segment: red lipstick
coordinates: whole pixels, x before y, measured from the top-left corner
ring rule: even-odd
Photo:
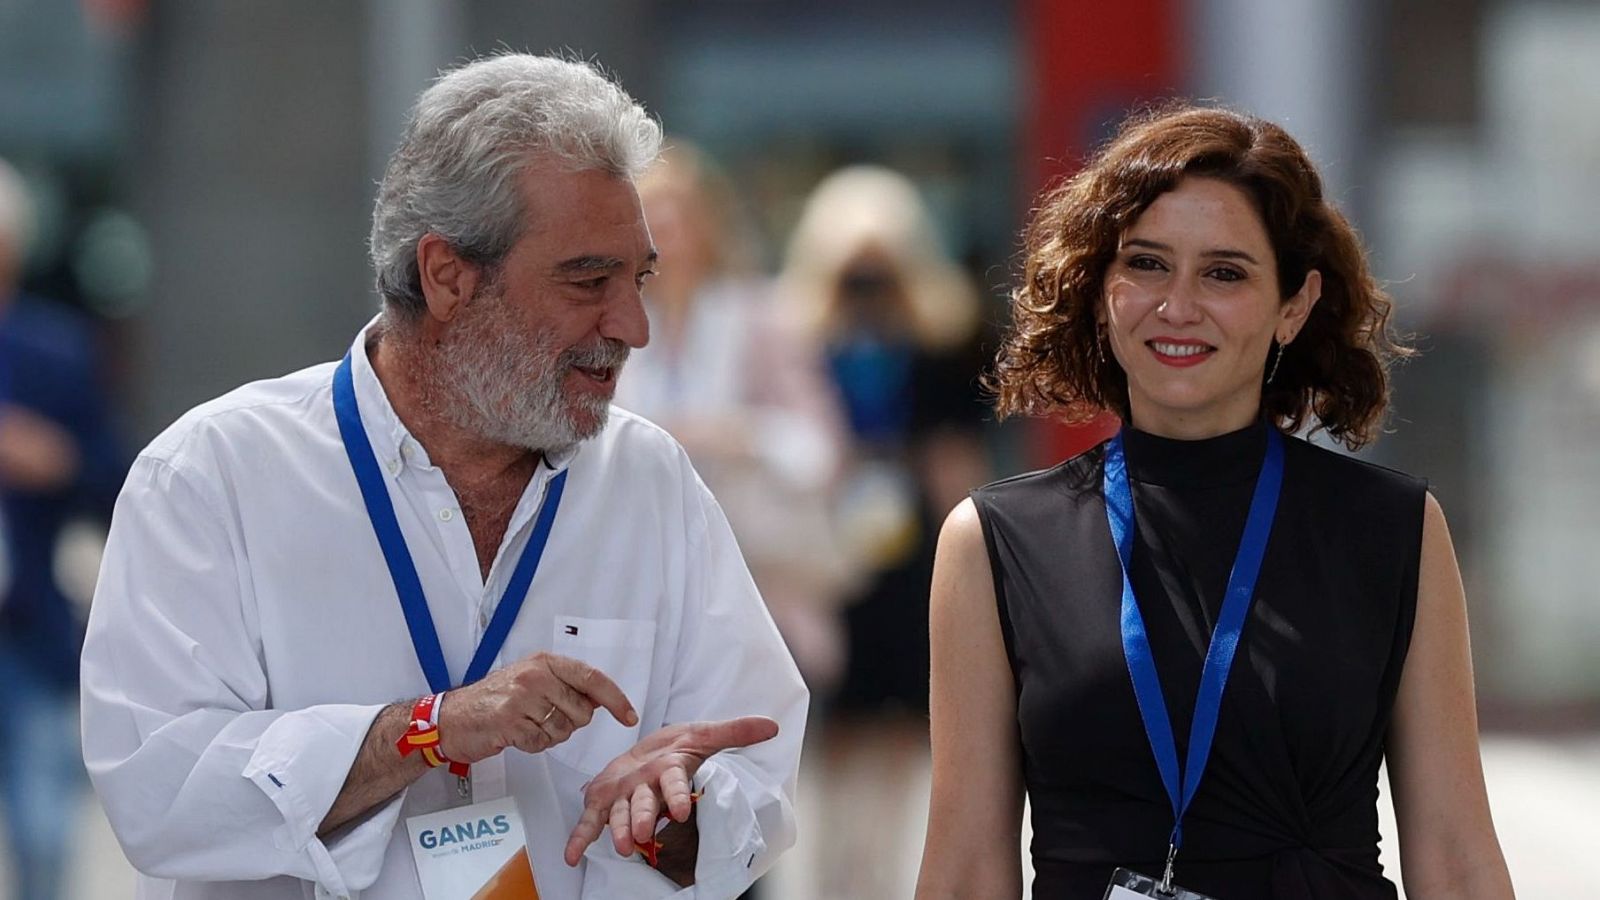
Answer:
[[[1158,361],[1165,365],[1177,368],[1189,367],[1200,364],[1210,358],[1216,351],[1215,347],[1197,339],[1160,336],[1146,341],[1146,345]]]

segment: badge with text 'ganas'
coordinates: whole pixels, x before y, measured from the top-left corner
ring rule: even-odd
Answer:
[[[1118,868],[1114,873],[1102,900],[1140,900],[1140,898],[1158,898],[1158,900],[1214,900],[1216,899],[1172,885],[1170,891],[1163,891],[1160,883],[1155,879],[1126,869]]]
[[[540,900],[525,843],[523,824],[513,797],[503,798],[410,818],[406,822],[420,883],[426,900]]]

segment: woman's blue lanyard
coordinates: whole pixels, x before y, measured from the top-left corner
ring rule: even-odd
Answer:
[[[1107,516],[1122,571],[1121,622],[1122,645],[1147,736],[1175,816],[1161,889],[1170,891],[1174,857],[1182,842],[1182,820],[1194,797],[1208,761],[1226,683],[1255,590],[1264,552],[1273,526],[1283,476],[1284,440],[1276,428],[1267,426],[1267,451],[1255,486],[1249,512],[1205,661],[1193,716],[1185,766],[1180,772],[1170,719],[1142,617],[1129,575],[1135,526],[1134,509],[1121,432],[1111,441],[1105,454],[1103,483]]]
[[[338,426],[372,525],[392,577],[419,663],[434,694],[454,688],[415,566],[399,526],[383,475],[361,422],[353,381],[350,356],[348,352],[336,370],[333,382],[333,400]],[[547,543],[562,496],[567,474],[565,469],[551,479],[533,531],[460,684],[470,684],[485,676],[499,653],[522,606]]]

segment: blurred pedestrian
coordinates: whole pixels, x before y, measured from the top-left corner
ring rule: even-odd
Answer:
[[[831,694],[843,672],[844,650],[837,606],[852,574],[829,517],[843,455],[841,414],[823,371],[820,347],[773,298],[770,281],[759,274],[759,251],[730,183],[706,156],[691,145],[676,139],[639,183],[640,199],[660,257],[659,271],[644,294],[652,341],[633,355],[618,388],[617,404],[662,425],[681,443],[725,511],[761,593],[814,696]]]
[[[852,572],[830,517],[842,456],[842,422],[816,346],[786,308],[773,302],[770,280],[759,275],[760,249],[732,186],[711,160],[691,144],[674,139],[658,163],[639,182],[640,199],[662,260],[645,296],[652,341],[633,355],[617,396],[618,404],[665,427],[681,443],[727,515],[755,581],[816,702],[830,696],[843,673],[845,648],[837,606]],[[767,896],[753,887],[745,897]]]
[[[141,453],[118,501],[83,657],[85,756],[111,823],[150,897],[445,899],[475,896],[492,877],[500,897],[671,897],[692,884],[694,897],[731,898],[746,888],[794,839],[793,793],[808,695],[750,578],[725,519],[677,443],[654,424],[609,406],[621,366],[649,337],[640,293],[657,262],[633,183],[658,153],[660,126],[616,84],[587,63],[507,53],[452,69],[421,94],[377,192],[370,246],[383,311],[355,337],[344,359],[242,387],[185,415]]]
[[[823,795],[817,855],[826,865],[817,891],[824,896],[873,898],[905,895],[911,888],[891,861],[908,856],[895,848],[896,831],[881,824],[914,817],[924,781],[927,740],[925,716],[928,689],[927,598],[937,524],[940,513],[989,477],[981,431],[985,412],[974,380],[979,369],[979,298],[970,279],[943,249],[926,203],[911,180],[882,166],[854,166],[829,175],[810,195],[789,243],[779,286],[780,297],[823,351],[829,380],[847,419],[849,446],[836,516],[841,538],[863,580],[846,602],[847,660],[844,678],[829,703],[818,788]]]
[[[33,222],[24,183],[12,167],[0,160],[0,516],[6,574],[0,596],[0,683],[6,686],[7,761],[0,769],[0,800],[4,806],[13,867],[12,897],[40,900],[60,897],[76,807],[84,785],[77,740],[76,686],[83,622],[55,577],[56,548],[65,527],[80,516],[107,518],[125,468],[108,412],[92,328],[73,311],[18,290]]]
[[[1375,438],[1387,411],[1390,305],[1350,225],[1328,201],[1306,152],[1276,124],[1225,110],[1178,106],[1133,118],[1081,172],[1043,198],[1027,233],[1025,275],[1013,299],[1013,326],[992,372],[1000,412],[1087,418],[1108,407],[1124,421],[1118,436],[1056,467],[984,486],[951,513],[941,538],[932,601],[934,786],[918,900],[1020,895],[1019,832],[1025,791],[1033,812],[1034,898],[1153,897],[1167,887],[1230,900],[1396,897],[1378,862],[1377,773],[1387,759],[1409,897],[1510,898],[1512,889],[1486,804],[1461,582],[1443,515],[1423,481],[1294,438],[1311,427],[1355,449]]]

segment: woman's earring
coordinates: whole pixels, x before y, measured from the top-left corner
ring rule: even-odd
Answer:
[[[1096,332],[1096,350],[1099,363],[1102,368],[1106,365],[1106,360],[1104,348],[1106,335],[1103,326],[1097,325]]]
[[[1281,363],[1286,343],[1279,342],[1277,345],[1277,351],[1272,368],[1266,380],[1266,384],[1271,384]]]

